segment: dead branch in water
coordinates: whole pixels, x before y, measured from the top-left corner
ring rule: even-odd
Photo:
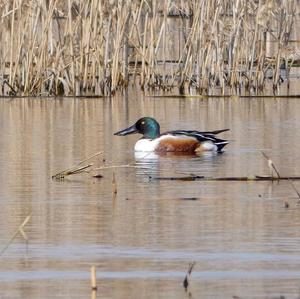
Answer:
[[[290,176],[282,177],[264,176],[260,176],[254,175],[256,176],[240,177],[209,177],[194,175],[188,175],[190,176],[172,177],[155,177],[149,176],[149,179],[158,180],[166,180],[187,181],[270,181],[291,180],[300,180],[300,176]]]
[[[65,170],[61,171],[58,173],[52,176],[52,179],[62,179],[67,176],[81,173],[86,172],[88,171],[86,170],[93,166],[93,164],[89,164],[82,166],[81,165],[87,161],[101,154],[102,154],[102,152],[98,152],[94,154],[86,159],[82,161],[81,161],[74,166]]]
[[[85,172],[87,172],[86,170],[94,165],[92,164],[87,164],[89,165],[81,166],[82,167],[75,166],[72,168],[61,172],[51,177],[57,179],[62,179],[66,176],[77,174]]]
[[[101,170],[117,168],[130,168],[147,169],[152,169],[151,167],[141,166],[133,165],[129,164],[126,164],[122,165],[111,165],[99,167],[94,169],[94,171]]]
[[[31,213],[30,215],[28,215],[22,223],[17,229],[8,242],[3,248],[0,252],[0,257],[3,254],[16,237],[19,233],[21,234],[24,239],[24,240],[28,241],[28,238],[24,230],[25,225],[28,223],[31,217]]]

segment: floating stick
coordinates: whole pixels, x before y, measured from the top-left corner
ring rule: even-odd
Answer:
[[[300,176],[287,176],[283,177],[265,176],[260,176],[254,175],[256,176],[240,177],[209,177],[194,175],[189,175],[191,176],[171,177],[157,177],[149,176],[150,181],[151,180],[167,180],[188,181],[238,181],[270,181],[291,180],[300,180]]]
[[[152,167],[141,166],[127,164],[123,165],[115,165],[105,166],[93,169],[96,170],[101,170],[115,168],[132,168],[147,169],[152,169]]]
[[[52,176],[52,180],[53,178],[58,179],[62,179],[66,176],[74,174],[76,174],[84,172],[94,164],[90,164],[83,166],[79,166],[81,165],[85,162],[101,154],[102,154],[102,152],[98,152],[94,154],[86,159],[82,161],[81,161],[74,166],[68,169],[62,171]]]
[[[87,171],[85,170],[89,168],[94,165],[93,164],[89,164],[81,167],[76,167],[75,165],[74,167],[63,171],[56,174],[51,177],[57,179],[62,179],[66,176],[80,173],[85,172]]]

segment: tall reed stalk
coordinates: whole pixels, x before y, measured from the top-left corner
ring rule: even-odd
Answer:
[[[291,47],[290,37],[297,23],[296,15],[297,0],[233,0],[175,0],[151,0],[84,0],[14,0],[10,1],[0,0],[0,42],[0,72],[1,94],[34,95],[112,95],[127,86],[130,80],[144,88],[171,88],[178,87],[183,94],[191,89],[204,94],[258,92],[263,90],[267,81],[272,81],[274,92],[282,80],[281,69],[283,65],[287,65],[285,48]],[[292,61],[295,53],[288,54]]]

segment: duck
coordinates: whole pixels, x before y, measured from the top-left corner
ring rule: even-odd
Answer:
[[[142,138],[137,141],[134,148],[135,152],[176,152],[197,153],[209,151],[222,152],[223,147],[227,145],[230,141],[214,137],[218,134],[230,130],[228,129],[223,129],[212,131],[206,131],[202,132],[194,130],[176,130],[160,133],[160,125],[153,117],[142,117],[129,127],[114,133],[117,136],[124,136],[137,133],[142,134]]]

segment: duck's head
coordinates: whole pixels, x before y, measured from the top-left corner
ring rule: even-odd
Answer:
[[[158,122],[153,118],[149,117],[144,117],[140,119],[136,122],[136,123],[129,127],[118,132],[114,133],[114,135],[121,136],[125,136],[125,135],[138,133],[142,134],[144,138],[150,139],[154,139],[160,136],[160,126]]]

